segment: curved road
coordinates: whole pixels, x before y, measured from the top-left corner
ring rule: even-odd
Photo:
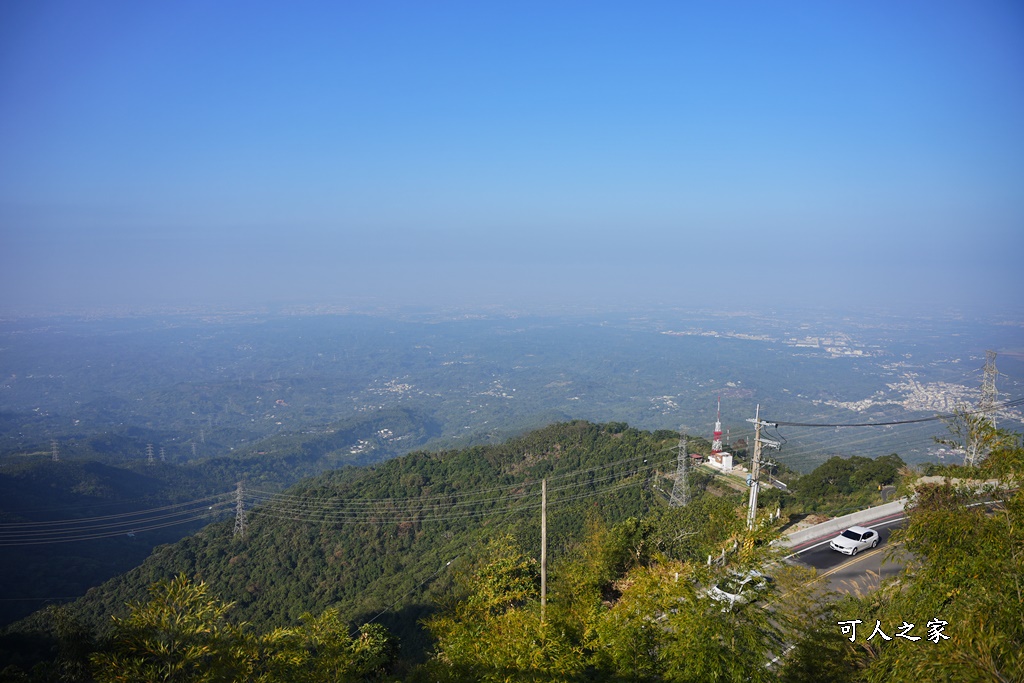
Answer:
[[[789,560],[817,569],[819,577],[828,581],[826,585],[828,589],[844,593],[865,593],[876,590],[881,580],[895,575],[903,569],[908,556],[902,549],[889,543],[891,530],[902,525],[905,520],[902,516],[896,519],[866,525],[879,531],[880,543],[876,548],[862,551],[854,556],[848,556],[833,550],[828,545],[828,541],[835,537],[836,533],[815,541]]]

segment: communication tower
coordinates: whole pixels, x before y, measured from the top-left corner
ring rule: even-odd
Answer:
[[[716,419],[711,450],[712,457],[720,460],[722,451],[722,433],[723,435],[720,418],[721,408],[720,396],[718,399]]]
[[[710,456],[708,462],[709,465],[724,472],[728,472],[733,469],[732,454],[724,451],[723,452],[721,418],[721,403],[719,398]]]

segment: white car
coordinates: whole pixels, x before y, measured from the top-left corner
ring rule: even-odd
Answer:
[[[877,532],[871,529],[860,526],[853,526],[843,532],[829,543],[830,547],[835,550],[851,556],[857,554],[857,552],[866,548],[873,548],[877,546],[879,541],[879,536]]]

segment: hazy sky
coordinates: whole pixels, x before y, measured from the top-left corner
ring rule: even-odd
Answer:
[[[1020,306],[1024,285],[1024,7],[1017,1],[620,2],[138,2],[9,0],[0,4],[0,307],[334,300],[363,297],[410,303],[563,303],[608,298],[640,305],[773,304],[796,303],[962,305],[974,298],[1000,306]]]

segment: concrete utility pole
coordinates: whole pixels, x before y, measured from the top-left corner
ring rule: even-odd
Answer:
[[[755,418],[746,420],[755,424],[755,432],[754,449],[751,468],[750,490],[747,523],[747,528],[752,529],[756,520],[757,506],[757,501],[759,489],[760,459],[762,446],[774,448],[779,448],[779,443],[761,438],[761,430],[763,426],[776,427],[776,423],[762,422],[759,417],[759,403],[756,409]]]
[[[546,511],[547,504],[546,487],[546,477],[542,482],[541,526],[541,622],[544,622],[546,606],[546,580],[547,548]]]
[[[689,466],[688,441],[683,432],[682,426],[680,429],[680,439],[678,448],[677,469],[675,481],[670,497],[670,506],[675,507],[682,507],[687,506],[690,501],[688,476]]]

